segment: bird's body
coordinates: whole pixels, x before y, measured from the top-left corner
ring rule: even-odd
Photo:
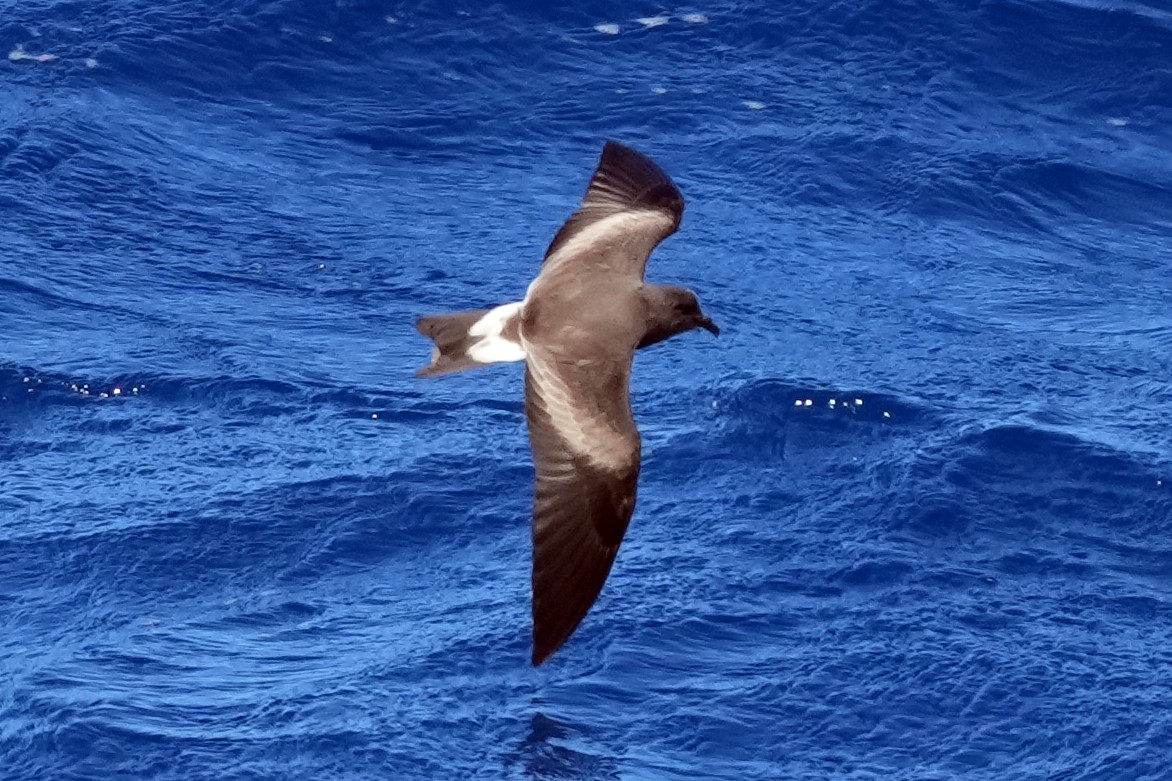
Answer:
[[[536,474],[533,526],[533,663],[540,664],[572,634],[595,600],[606,579],[634,509],[642,448],[629,401],[629,379],[635,350],[697,327],[719,331],[701,311],[694,295],[681,287],[649,285],[643,279],[647,258],[657,244],[677,229],[684,209],[682,196],[666,174],[646,157],[621,145],[608,141],[582,204],[550,243],[540,275],[531,283],[524,300],[486,310],[420,318],[417,327],[437,344],[432,363],[420,371],[421,376],[445,374],[495,362],[525,360],[525,404]]]

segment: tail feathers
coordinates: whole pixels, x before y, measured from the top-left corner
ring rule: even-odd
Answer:
[[[525,357],[517,335],[517,316],[519,305],[510,304],[491,309],[458,312],[422,317],[416,321],[416,328],[435,343],[431,363],[416,372],[417,377],[433,377],[463,371],[496,362],[521,360]]]
[[[470,328],[485,317],[490,310],[486,309],[422,317],[417,320],[416,328],[435,343],[430,364],[417,371],[416,376],[422,377],[437,376],[462,371],[484,365],[468,356],[467,351],[477,340],[468,333]]]

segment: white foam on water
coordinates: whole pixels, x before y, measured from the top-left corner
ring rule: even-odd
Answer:
[[[387,24],[396,24],[400,21],[394,15],[388,15],[384,17]]]
[[[85,67],[91,69],[97,68],[99,64],[97,59],[93,58],[86,58],[84,61]]]
[[[599,23],[594,26],[594,28],[597,32],[608,35],[618,35],[620,31],[619,25],[611,23]]]
[[[702,13],[691,13],[683,15],[681,18],[685,22],[691,24],[704,24],[709,21],[707,16]]]
[[[652,92],[655,94],[660,95],[666,94],[667,90],[666,88],[657,86],[652,88]]]
[[[1107,123],[1113,127],[1125,127],[1129,122],[1126,118],[1116,117],[1112,117],[1107,119]]]
[[[53,61],[57,59],[57,55],[49,53],[31,54],[25,51],[22,47],[18,47],[9,52],[8,59],[13,62],[22,61],[28,61],[40,63],[44,63]]]
[[[762,110],[766,108],[766,104],[762,102],[753,100],[744,101],[744,105],[751,110],[757,111]]]

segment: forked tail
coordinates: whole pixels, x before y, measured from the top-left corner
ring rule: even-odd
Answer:
[[[418,330],[434,342],[431,363],[416,373],[420,377],[436,376],[463,371],[492,363],[524,360],[525,356],[519,334],[521,301],[490,309],[449,313],[418,318],[416,325]]]

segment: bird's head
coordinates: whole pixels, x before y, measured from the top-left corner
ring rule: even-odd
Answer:
[[[720,328],[708,317],[704,314],[694,293],[688,289],[676,286],[648,286],[648,328],[646,334],[639,344],[640,348],[662,341],[674,335],[698,328],[703,328],[718,337]]]
[[[668,288],[669,298],[675,318],[677,324],[681,326],[678,332],[699,328],[703,328],[718,337],[721,329],[709,318],[702,311],[696,295],[690,290],[680,287]]]

